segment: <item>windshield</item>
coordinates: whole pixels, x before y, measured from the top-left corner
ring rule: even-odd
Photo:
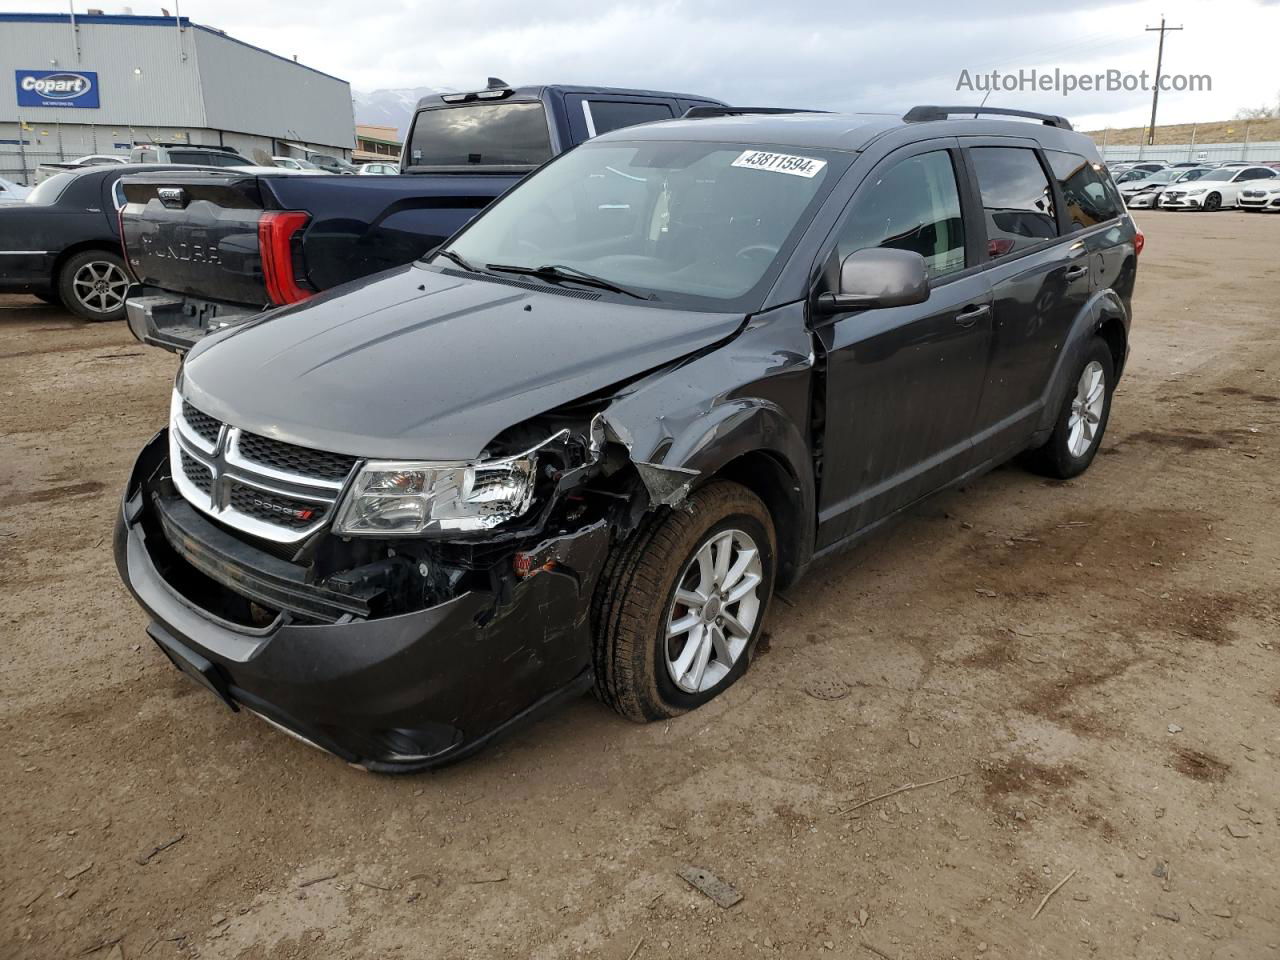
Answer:
[[[539,102],[505,102],[430,109],[418,112],[412,131],[410,145],[412,166],[538,166],[552,156],[549,129],[543,105]]]
[[[1181,171],[1166,170],[1155,173],[1141,181],[1146,184],[1158,184],[1167,183],[1174,179]]]
[[[550,265],[586,273],[666,302],[684,297],[715,301],[718,308],[746,295],[766,278],[831,177],[827,153],[805,148],[778,148],[776,152],[722,143],[688,142],[609,142],[579,147],[523,182],[483,214],[450,245],[451,251],[479,270],[493,264],[535,267]]]
[[[53,205],[74,177],[73,173],[65,172],[53,175],[36,186],[26,197],[26,203],[40,205]]]
[[[1210,171],[1206,168],[1192,168],[1182,171],[1175,182],[1192,181],[1197,180],[1202,178]]]

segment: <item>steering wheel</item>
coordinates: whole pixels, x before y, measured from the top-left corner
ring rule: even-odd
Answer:
[[[744,247],[735,253],[735,258],[742,258],[750,260],[760,257],[771,261],[779,251],[779,247],[767,244],[755,244]]]

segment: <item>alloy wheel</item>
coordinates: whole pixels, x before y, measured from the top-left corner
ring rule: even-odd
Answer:
[[[699,693],[718,685],[728,675],[747,648],[760,614],[763,571],[759,548],[750,535],[738,529],[716,531],[699,547],[679,578],[669,611],[663,647],[669,677],[685,693]]]
[[[110,313],[120,308],[124,302],[128,281],[122,269],[111,261],[91,261],[79,267],[72,279],[72,289],[79,303],[87,310],[97,313]]]
[[[1080,376],[1068,419],[1068,450],[1072,457],[1079,458],[1084,456],[1093,444],[1098,431],[1105,402],[1106,384],[1102,365],[1095,360],[1086,365]]]

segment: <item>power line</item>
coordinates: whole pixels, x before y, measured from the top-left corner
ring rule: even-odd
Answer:
[[[1153,93],[1151,117],[1147,138],[1147,145],[1153,145],[1155,133],[1159,90],[1160,86],[1164,37],[1166,32],[1174,32],[1183,30],[1183,26],[1173,27],[1166,27],[1163,14],[1159,27],[1146,27],[1146,32],[1159,32],[1159,37],[1155,81],[1153,85]]]

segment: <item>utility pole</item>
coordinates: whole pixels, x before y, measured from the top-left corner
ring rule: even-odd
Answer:
[[[1155,81],[1153,85],[1153,94],[1151,119],[1146,142],[1150,145],[1154,144],[1158,98],[1161,74],[1164,36],[1167,32],[1184,30],[1183,26],[1173,27],[1166,27],[1163,13],[1159,27],[1147,27],[1146,32],[1159,32],[1159,38]]]

